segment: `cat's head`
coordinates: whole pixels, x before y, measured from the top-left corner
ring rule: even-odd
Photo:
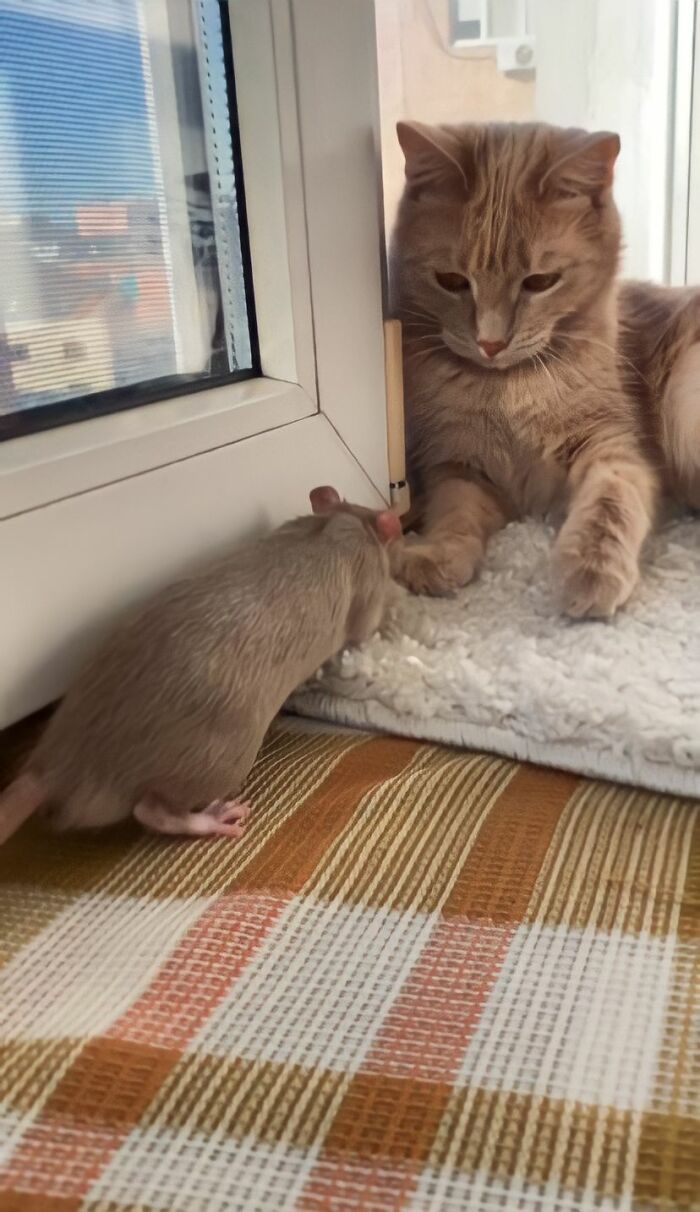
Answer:
[[[430,343],[430,333],[457,355],[485,369],[501,371],[545,352],[567,332],[573,337],[578,323],[595,308],[606,307],[617,269],[621,243],[619,216],[612,195],[613,172],[620,145],[618,135],[552,127],[540,124],[434,127],[401,121],[397,129],[406,162],[406,184],[392,246],[392,275],[406,338]]]

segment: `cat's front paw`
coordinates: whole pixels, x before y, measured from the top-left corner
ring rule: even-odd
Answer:
[[[639,579],[638,562],[621,547],[615,547],[612,552],[605,553],[594,549],[587,551],[585,547],[578,544],[570,546],[560,542],[555,548],[553,561],[555,576],[563,609],[572,618],[592,618],[609,619],[627,602]]]
[[[405,541],[392,546],[390,559],[392,576],[412,592],[432,596],[447,596],[468,583],[473,577],[477,567],[480,550],[468,543],[451,542]]]

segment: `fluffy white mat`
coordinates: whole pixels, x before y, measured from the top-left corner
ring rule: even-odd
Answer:
[[[493,541],[479,579],[451,600],[414,597],[400,589],[385,632],[361,648],[346,651],[295,696],[290,707],[303,715],[490,751],[669,792],[700,796],[700,519],[674,521],[651,540],[646,556],[643,580],[628,608],[611,622],[573,622],[558,614],[548,571],[553,531],[538,522],[513,523]]]

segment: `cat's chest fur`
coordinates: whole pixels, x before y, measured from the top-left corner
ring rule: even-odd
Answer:
[[[409,365],[407,403],[409,446],[412,461],[419,471],[441,463],[459,464],[486,477],[508,495],[518,512],[543,515],[556,505],[563,493],[566,480],[566,449],[571,436],[573,404],[547,375],[522,373],[508,376],[493,372],[481,374],[449,365],[440,366],[437,358],[416,374]]]

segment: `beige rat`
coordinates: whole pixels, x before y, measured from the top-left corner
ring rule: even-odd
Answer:
[[[389,584],[387,544],[401,535],[396,515],[345,504],[332,488],[316,488],[310,495],[313,514],[285,524],[265,539],[248,544],[158,594],[114,633],[63,700],[21,773],[0,799],[0,843],[37,809],[45,808],[58,829],[105,826],[134,815],[140,823],[160,833],[240,837],[250,808],[238,798],[269,725],[291,692],[345,644],[367,639],[381,622]]]

